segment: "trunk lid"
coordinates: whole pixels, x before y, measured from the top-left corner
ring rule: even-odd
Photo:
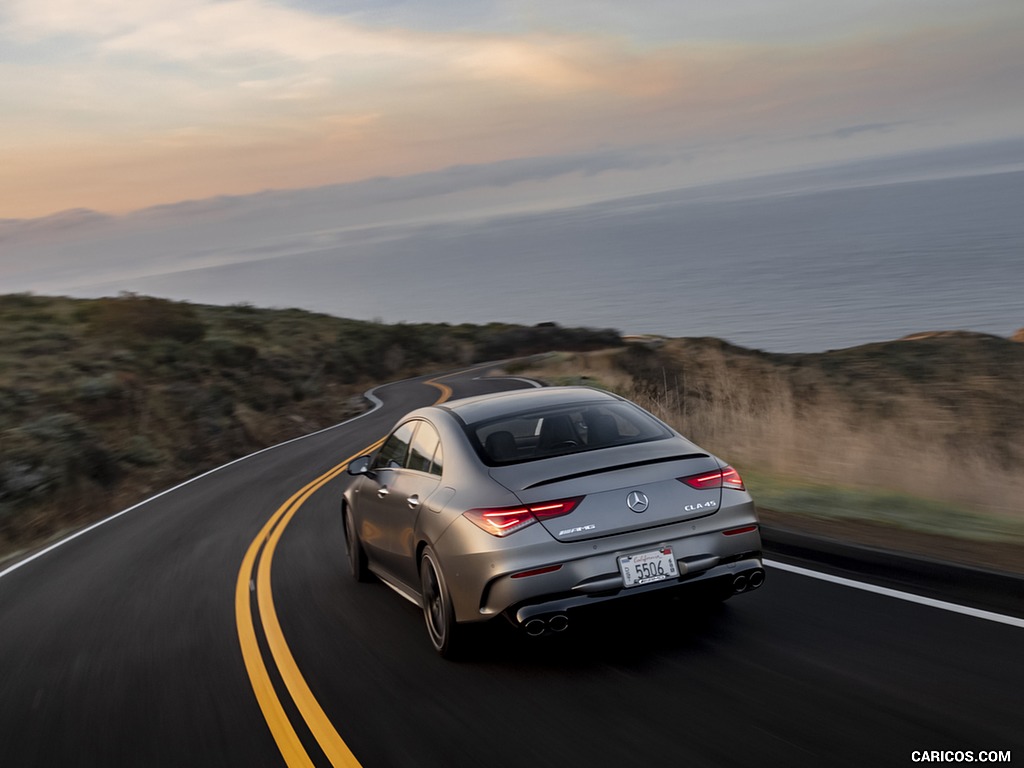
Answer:
[[[528,505],[580,496],[585,497],[570,514],[539,521],[553,537],[564,542],[580,541],[657,527],[714,514],[721,504],[721,488],[697,490],[676,479],[721,469],[719,461],[686,440],[673,439],[597,450],[490,469],[491,476],[518,496],[523,503]]]

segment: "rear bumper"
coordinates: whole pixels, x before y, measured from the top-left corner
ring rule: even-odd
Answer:
[[[724,508],[704,518],[651,529],[571,543],[556,541],[541,525],[533,525],[503,540],[490,536],[464,518],[456,520],[435,545],[451,590],[457,622],[482,622],[499,615],[513,616],[524,606],[568,600],[572,606],[598,603],[621,596],[625,597],[734,574],[744,559],[756,560],[760,568],[761,543],[755,506],[748,501]],[[619,556],[670,546],[679,567],[679,578],[625,590],[619,568]]]
[[[719,582],[722,589],[740,592],[759,587],[765,580],[761,552],[750,552],[735,560],[700,568],[704,563],[688,564],[679,560],[681,572],[678,578],[631,588],[624,588],[619,574],[609,574],[603,579],[596,579],[567,594],[547,596],[542,600],[528,602],[511,607],[503,613],[514,625],[523,626],[535,619],[548,619],[553,616],[571,613],[613,601],[626,601],[645,597],[662,596],[667,598]]]

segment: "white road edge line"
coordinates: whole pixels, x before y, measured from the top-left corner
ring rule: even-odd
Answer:
[[[372,408],[352,418],[309,434],[303,435],[259,450],[212,469],[165,490],[134,505],[77,531],[0,571],[0,579],[71,541],[142,506],[221,470],[266,452],[337,428],[351,423],[372,413],[382,407],[383,402],[373,394],[380,386],[365,391],[364,396],[373,404]]]
[[[968,616],[1017,627],[1024,628],[1024,619],[1014,617],[957,604],[858,581],[768,559],[763,559],[763,565],[803,576],[873,593]]]

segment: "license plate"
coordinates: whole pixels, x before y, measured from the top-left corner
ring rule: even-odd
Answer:
[[[628,555],[620,556],[618,560],[625,587],[633,587],[678,577],[678,567],[671,548],[665,547],[660,549]]]

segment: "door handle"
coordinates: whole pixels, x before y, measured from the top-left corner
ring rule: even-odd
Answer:
[[[377,496],[382,499],[386,497],[389,493],[387,486],[382,486],[377,492]]]
[[[411,509],[415,509],[419,507],[421,503],[420,499],[418,495],[414,494],[407,499],[408,504]]]

